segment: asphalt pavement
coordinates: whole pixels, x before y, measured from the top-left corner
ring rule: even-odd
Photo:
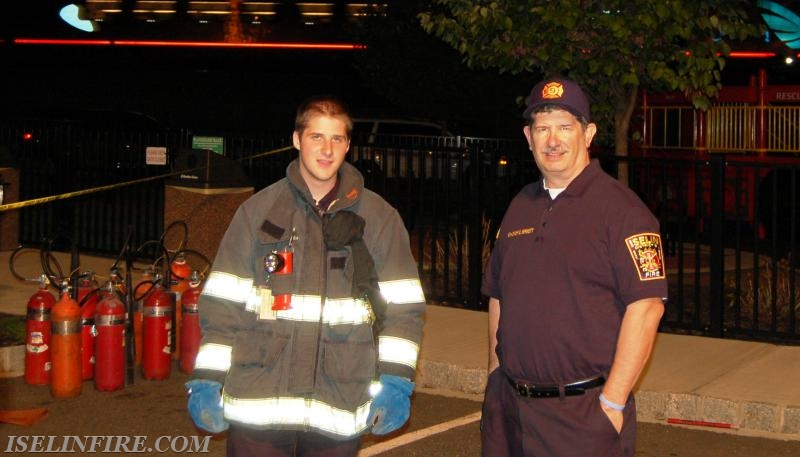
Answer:
[[[693,428],[743,436],[753,436],[800,441],[800,389],[796,386],[800,376],[800,347],[660,333],[657,338],[652,357],[635,390],[640,422],[658,424],[673,422],[691,423]],[[421,388],[472,396],[480,396],[486,379],[486,365],[488,354],[487,313],[440,306],[428,305],[416,384]],[[36,290],[35,283],[15,280],[7,267],[10,251],[0,251],[0,312],[24,314],[27,300]],[[80,268],[97,272],[101,277],[113,263],[112,259],[82,255]],[[6,372],[0,376],[20,376],[22,351],[0,357],[0,366],[5,365]],[[24,277],[35,277],[37,273],[36,256],[21,256],[16,271]],[[68,257],[64,257],[63,265],[69,265]]]
[[[225,435],[208,436],[194,428],[185,409],[186,401],[183,385],[189,376],[179,371],[175,362],[168,380],[146,381],[137,375],[134,382],[115,392],[98,392],[91,381],[85,381],[80,396],[70,399],[54,399],[46,386],[32,386],[25,384],[22,377],[0,378],[0,410],[31,408],[44,408],[48,413],[31,426],[0,424],[0,452],[22,456],[40,455],[49,448],[73,455],[157,455],[165,457],[189,454],[224,456],[226,442]],[[384,437],[367,436],[363,439],[359,457],[480,457],[479,419],[481,400],[480,395],[467,395],[420,387],[413,395],[410,421],[399,431]],[[800,455],[800,441],[739,436],[687,427],[641,422],[638,426],[638,436],[635,457],[795,457]]]

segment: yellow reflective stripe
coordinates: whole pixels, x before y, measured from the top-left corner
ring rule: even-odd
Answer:
[[[342,299],[328,299],[323,312],[323,322],[332,325],[338,325],[347,324],[352,325],[369,323],[371,319],[369,309],[363,299],[346,298]],[[318,322],[320,318],[321,297],[317,295],[293,295],[291,299],[291,308],[287,310],[274,311],[274,318],[305,322]]]
[[[321,299],[320,295],[292,295],[291,300],[291,308],[287,310],[279,311],[276,314],[278,318],[287,320],[311,322],[318,322],[320,317]]]
[[[400,304],[409,303],[417,303],[425,301],[424,294],[420,281],[417,279],[408,279],[406,280],[400,280],[379,282],[379,287],[382,294],[387,302]]]
[[[419,350],[419,346],[412,341],[402,338],[390,336],[379,336],[379,361],[403,364],[415,369],[416,367]]]
[[[203,294],[238,302],[246,302],[252,289],[253,282],[253,278],[241,278],[232,274],[218,271],[212,271],[207,279],[203,289]]]
[[[240,399],[223,392],[224,415],[226,419],[237,422],[257,426],[281,425],[286,426],[310,427],[344,437],[354,436],[367,428],[367,422],[371,401],[366,402],[353,412],[337,408],[318,400],[287,397],[277,397],[257,399]]]
[[[230,368],[232,347],[230,346],[212,343],[205,343],[200,346],[195,362],[195,369],[204,369],[220,371],[226,371]]]
[[[358,324],[369,323],[372,319],[368,305],[363,299],[345,298],[347,299],[329,299],[325,304],[323,320],[331,325],[344,324]]]
[[[246,300],[245,305],[245,310],[258,313],[262,304],[262,298],[258,287],[251,287],[250,292]]]

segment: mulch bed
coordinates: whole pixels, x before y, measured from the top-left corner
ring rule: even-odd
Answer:
[[[25,343],[25,316],[15,315],[0,312],[0,347],[20,345]]]

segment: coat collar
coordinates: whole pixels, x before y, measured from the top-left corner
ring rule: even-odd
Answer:
[[[338,172],[339,186],[338,194],[328,211],[331,212],[347,208],[355,204],[360,198],[364,191],[364,182],[363,177],[359,171],[354,166],[347,162],[344,162]],[[287,168],[287,177],[291,185],[306,203],[314,207],[315,203],[310,191],[307,186],[300,173],[299,163],[299,159],[294,159]]]

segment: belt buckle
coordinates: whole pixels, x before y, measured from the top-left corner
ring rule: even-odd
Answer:
[[[516,384],[516,388],[520,396],[526,397],[531,396],[532,396],[533,392],[532,388],[525,384]]]

